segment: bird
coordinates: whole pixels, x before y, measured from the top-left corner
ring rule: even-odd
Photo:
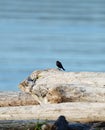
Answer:
[[[65,71],[64,67],[63,67],[61,62],[60,61],[56,61],[56,65],[59,69],[63,69]]]
[[[52,130],[69,130],[69,125],[67,124],[69,124],[65,117],[62,115],[60,116],[59,116],[57,120],[55,122],[52,127]]]

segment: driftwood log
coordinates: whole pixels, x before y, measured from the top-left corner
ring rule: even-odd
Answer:
[[[61,115],[62,116],[57,117],[59,118],[54,121],[37,120],[0,120],[0,130],[38,130],[36,129],[38,126],[42,129],[40,130],[105,130],[105,122],[96,122],[86,123],[68,122],[65,117]]]
[[[105,73],[97,72],[67,72],[61,71],[57,69],[50,69],[46,70],[43,70],[35,71],[23,81],[19,84],[19,88],[24,92],[0,92],[0,120],[30,120],[35,119],[46,120],[56,120],[60,115],[64,115],[70,123],[71,122],[76,122],[74,121],[83,122],[105,121]]]
[[[19,88],[23,91],[29,93],[40,103],[53,103],[72,102],[101,102],[105,103],[105,73],[86,72],[68,72],[62,71],[55,69],[47,69],[49,70],[39,71],[35,71],[23,81],[19,84]]]
[[[82,103],[72,102],[74,103],[69,103],[51,104],[38,105],[30,106],[26,106],[8,107],[1,107],[0,110],[0,120],[25,120],[25,119],[29,120],[33,119],[52,120],[56,120],[60,115],[64,115],[67,119],[68,121],[73,122],[77,121],[80,122],[88,122],[101,121],[105,121],[105,103]]]
[[[42,130],[105,130],[105,122],[100,122],[94,123],[96,122],[91,123],[93,122],[89,123],[75,123],[77,122],[72,123],[67,121],[65,117],[61,115],[62,116],[57,117],[59,118],[54,121],[37,120],[12,120],[6,121],[0,120],[0,130],[37,130],[38,125],[41,129]]]
[[[18,106],[33,105],[38,105],[38,103],[30,94],[22,92],[17,92],[9,91],[7,92],[0,92],[0,107],[11,106]]]
[[[0,120],[0,130],[35,130],[35,127],[36,121],[32,120]]]

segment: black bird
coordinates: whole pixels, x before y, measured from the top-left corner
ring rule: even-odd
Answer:
[[[66,120],[65,116],[62,115],[58,117],[58,118],[53,125],[51,130],[90,130],[92,125],[90,124],[74,123],[70,123]],[[103,128],[102,126],[101,128]],[[94,130],[96,130],[95,128]],[[103,125],[104,125],[104,124],[103,123]],[[93,128],[94,128],[94,127],[93,126]],[[97,128],[97,127],[96,126],[96,128]],[[98,128],[99,128],[99,127],[98,126]]]
[[[56,61],[56,65],[59,69],[63,69],[65,72],[65,69],[63,67],[61,62],[60,61]]]
[[[69,124],[63,115],[62,115],[57,118],[59,119],[57,119],[52,127],[52,130],[54,129],[55,130],[72,130],[70,129],[69,129],[69,125],[67,124]]]

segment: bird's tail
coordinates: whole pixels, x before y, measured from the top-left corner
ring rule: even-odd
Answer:
[[[65,69],[63,67],[62,69],[65,71]]]

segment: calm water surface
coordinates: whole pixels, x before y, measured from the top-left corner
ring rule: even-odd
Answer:
[[[105,1],[103,0],[53,0],[54,1],[48,0],[14,0],[0,0],[0,90],[2,91],[7,90],[18,90],[18,84],[25,78],[33,71],[39,69],[53,68],[57,66],[55,66],[55,61],[58,60],[62,61],[63,64],[67,71],[101,71],[105,72]]]

